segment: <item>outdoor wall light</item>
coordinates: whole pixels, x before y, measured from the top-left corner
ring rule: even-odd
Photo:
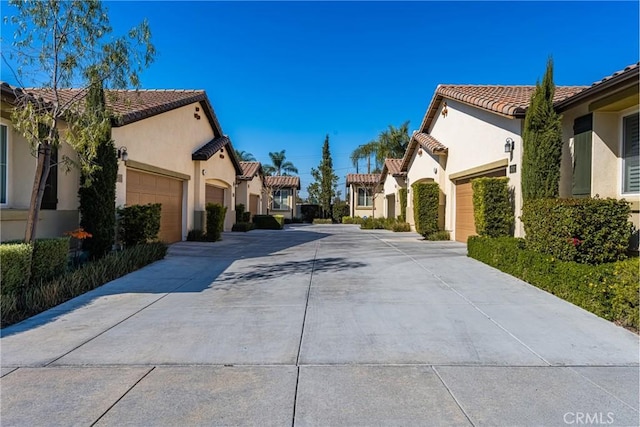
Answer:
[[[514,141],[512,138],[508,137],[506,140],[504,147],[504,152],[507,153],[512,153],[514,150]]]
[[[127,161],[128,159],[128,154],[126,146],[122,146],[117,149],[117,158],[123,160],[123,161]]]

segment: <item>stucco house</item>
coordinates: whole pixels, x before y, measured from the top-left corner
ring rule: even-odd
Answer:
[[[381,183],[381,174],[359,174],[347,174],[346,180],[347,196],[350,208],[350,217],[374,217],[378,218],[384,216],[384,196],[383,187]]]
[[[402,161],[401,170],[407,173],[407,185],[409,189],[407,213],[408,222],[414,226],[411,185],[417,182],[437,182],[441,188],[440,207],[440,227],[451,232],[453,239],[462,242],[475,233],[472,198],[471,179],[486,176],[507,176],[514,191],[516,220],[515,235],[521,236],[525,233],[519,218],[522,204],[520,178],[522,151],[522,135],[525,113],[535,86],[465,85],[438,85],[419,129],[413,136]],[[558,103],[583,90],[585,86],[558,86],[555,93],[554,102]]]
[[[632,219],[636,229],[640,229],[640,187],[639,100],[640,63],[636,63],[600,80],[571,97],[557,103],[556,108],[562,115],[563,141],[563,158],[561,168],[560,197],[582,197],[595,196],[625,199],[631,203]]]
[[[285,219],[293,219],[296,214],[296,202],[300,185],[300,178],[297,176],[265,176],[264,181],[265,190],[268,196],[267,205],[267,213],[274,215],[283,215]]]
[[[162,203],[162,214],[159,238],[169,243],[184,240],[189,229],[204,228],[206,202],[219,202],[228,207],[225,222],[225,230],[230,230],[235,218],[235,177],[243,173],[229,138],[224,135],[205,92],[200,90],[120,90],[106,92],[107,105],[116,115],[112,125],[112,136],[118,151],[119,159],[118,180],[116,186],[116,206],[152,203]],[[27,210],[30,188],[25,195],[24,182],[32,182],[36,160],[29,156],[29,149],[13,130],[9,130],[8,161],[11,179],[7,181],[8,193],[12,195],[6,207],[16,212]],[[53,210],[64,210],[64,216],[69,218],[63,226],[59,215],[51,216],[51,226],[39,226],[39,236],[54,236],[78,226],[77,204],[78,178],[77,171],[67,175],[62,171],[57,171],[58,206]],[[24,233],[25,220],[14,220],[5,225],[5,218],[18,214],[2,210],[2,240]],[[46,100],[53,98],[50,90],[29,88],[29,92]],[[80,95],[78,89],[65,89],[58,92],[63,100]],[[68,150],[63,142],[61,150]],[[47,211],[42,221],[47,221]]]
[[[245,211],[250,212],[252,216],[263,213],[263,199],[265,198],[264,179],[264,174],[260,162],[240,162],[243,173],[237,177],[236,202],[238,204],[242,203],[245,207]]]
[[[380,184],[382,188],[384,197],[383,210],[383,216],[387,218],[397,218],[401,213],[401,208],[399,190],[406,187],[406,172],[401,172],[402,159],[392,159],[386,158],[380,176]]]

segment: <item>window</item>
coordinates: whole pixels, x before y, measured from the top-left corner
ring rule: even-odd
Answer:
[[[592,113],[578,118],[574,122],[573,131],[574,129],[573,180],[572,196],[576,197],[589,197],[591,194],[592,146],[592,122],[593,124]]]
[[[41,204],[41,209],[46,210],[56,210],[58,201],[57,195],[58,179],[58,154],[57,149],[53,148],[52,147],[50,161],[50,170],[45,185],[44,193]]]
[[[640,149],[639,136],[639,113],[634,114],[623,118],[623,193],[636,193],[640,192],[640,157],[639,153]]]
[[[7,195],[8,187],[7,183],[8,179],[7,160],[8,154],[8,141],[7,126],[3,125],[0,125],[0,204],[7,204]]]
[[[358,189],[358,197],[357,204],[358,206],[371,207],[372,205],[372,193],[371,189],[367,188],[363,188],[361,187],[359,188]]]
[[[273,201],[272,205],[274,210],[289,210],[289,189],[278,189],[273,191]]]

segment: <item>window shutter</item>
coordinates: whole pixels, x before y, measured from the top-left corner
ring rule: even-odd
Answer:
[[[8,147],[7,132],[7,126],[3,125],[0,125],[0,203],[7,203],[7,160],[7,151]]]
[[[51,165],[48,177],[46,183],[41,205],[41,209],[46,210],[56,210],[58,201],[57,195],[58,179],[58,156],[57,149],[53,148],[51,152],[50,165]]]
[[[640,140],[639,113],[623,118],[624,136],[623,135],[624,146],[624,175],[623,192],[628,193],[635,193],[640,192]]]
[[[574,156],[573,179],[573,186],[572,193],[574,197],[587,197],[591,195],[591,177],[592,155],[592,131],[587,131],[574,136]]]

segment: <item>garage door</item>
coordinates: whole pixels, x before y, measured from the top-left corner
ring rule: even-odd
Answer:
[[[224,188],[222,188],[206,184],[205,203],[210,203],[219,204],[224,206]]]
[[[177,179],[164,176],[156,175],[129,169],[127,172],[126,195],[126,201],[127,205],[158,203],[162,204],[159,239],[170,244],[182,240],[182,201],[183,181]]]
[[[506,176],[506,168],[498,171],[493,172],[483,175],[456,181],[456,208],[455,237],[456,241],[466,243],[469,236],[477,234],[475,226],[473,204],[473,195],[471,179],[481,177],[501,177]]]
[[[259,200],[259,196],[257,195],[252,195],[254,194],[250,195],[250,208],[249,210],[252,216],[257,215],[258,213]]]

